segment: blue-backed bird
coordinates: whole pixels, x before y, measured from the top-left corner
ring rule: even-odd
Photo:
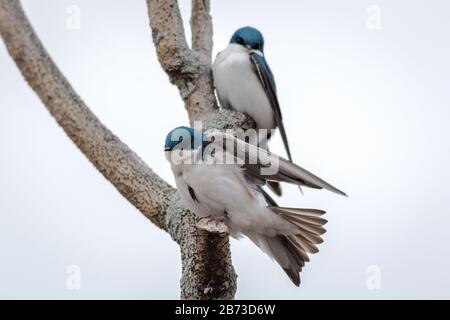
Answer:
[[[317,244],[323,242],[321,236],[325,231],[323,225],[327,222],[321,217],[325,212],[321,210],[279,207],[275,202],[261,187],[268,181],[286,182],[317,189],[326,189],[341,195],[346,194],[318,177],[297,165],[270,152],[225,133],[212,131],[205,133],[186,127],[177,127],[168,134],[165,141],[165,155],[170,164],[180,196],[187,208],[199,216],[220,219],[227,225],[233,237],[246,236],[281,266],[295,285],[300,285],[300,271],[308,260],[308,253],[318,253]]]
[[[215,88],[221,107],[228,108],[245,113],[255,120],[258,129],[265,129],[270,130],[278,127],[289,160],[292,162],[292,158],[278,100],[275,79],[264,55],[264,38],[260,31],[251,27],[244,27],[237,30],[232,36],[228,46],[218,54],[212,68]],[[275,182],[271,184],[274,192],[281,196],[281,190]],[[269,134],[263,141],[259,140],[260,146],[265,147]]]

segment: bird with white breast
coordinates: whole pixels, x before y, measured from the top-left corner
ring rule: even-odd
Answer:
[[[261,135],[257,142],[260,147],[267,148],[267,141],[271,136],[271,129],[278,128],[289,160],[293,160],[291,154],[279,104],[274,76],[266,60],[264,53],[264,38],[260,31],[252,27],[243,27],[234,32],[227,47],[217,55],[212,68],[214,83],[219,101],[222,108],[229,108],[247,114],[255,121],[258,130],[265,129],[267,134]],[[277,195],[281,195],[281,190],[277,183],[269,183],[271,188]]]
[[[321,217],[325,212],[321,210],[279,207],[276,203],[261,187],[270,181],[284,182],[317,189],[325,189],[346,196],[343,192],[301,167],[266,150],[245,142],[229,134],[216,131],[203,133],[189,127],[179,127],[172,130],[166,137],[164,150],[174,175],[177,188],[186,207],[200,217],[211,217],[222,220],[227,226],[232,236],[236,238],[246,236],[280,265],[297,287],[300,283],[300,271],[309,259],[307,255],[318,252],[317,245],[323,241],[321,236],[326,230],[322,227],[327,221]]]

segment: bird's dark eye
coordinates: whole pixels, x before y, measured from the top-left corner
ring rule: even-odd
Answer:
[[[254,45],[253,48],[253,49],[258,50],[260,50],[260,44],[258,43]]]
[[[241,45],[244,45],[244,41],[242,37],[237,37],[236,40],[237,43]]]

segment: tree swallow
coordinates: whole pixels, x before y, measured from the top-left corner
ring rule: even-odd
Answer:
[[[229,229],[232,236],[236,238],[246,236],[280,265],[297,287],[300,283],[300,272],[307,261],[309,261],[308,254],[319,252],[316,245],[322,242],[321,236],[325,231],[323,225],[327,222],[321,217],[325,212],[321,210],[279,207],[275,202],[261,187],[268,181],[286,182],[318,189],[325,189],[343,195],[344,193],[301,167],[271,153],[265,149],[255,146],[226,133],[218,132],[202,133],[189,127],[177,127],[166,136],[164,151],[174,175],[177,188],[186,207],[200,217],[209,217],[223,220]]]
[[[264,139],[259,141],[260,146],[265,147],[270,134],[270,130],[278,127],[287,153],[288,159],[292,161],[291,155],[279,105],[274,77],[269,66],[264,57],[264,39],[262,35],[257,29],[250,27],[244,27],[237,30],[233,35],[227,48],[218,54],[212,67],[215,86],[220,104],[224,108],[230,108],[247,114],[255,120],[258,129],[267,129],[269,134]],[[269,185],[276,194],[281,195],[281,190],[278,184],[272,182]]]

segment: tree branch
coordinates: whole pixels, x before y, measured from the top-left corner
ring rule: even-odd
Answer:
[[[77,94],[52,60],[33,30],[20,5],[20,1],[8,0],[0,0],[0,32],[9,53],[17,65],[26,80],[36,93],[51,114],[71,139],[90,161],[118,190],[127,199],[157,226],[164,229],[166,225],[164,213],[168,209],[170,196],[175,192],[173,188],[159,177],[131,150],[107,128],[100,121],[89,109]]]
[[[35,91],[50,113],[71,139],[89,160],[116,188],[120,193],[156,225],[169,233],[180,246],[182,262],[181,295],[182,299],[232,299],[236,290],[236,275],[232,266],[228,236],[222,232],[212,233],[196,227],[197,218],[183,206],[176,190],[158,176],[130,149],[98,120],[77,94],[52,60],[36,35],[24,13],[18,0],[0,0],[0,32],[8,51],[31,88]],[[199,83],[206,75],[205,65],[195,67],[200,71],[200,75],[188,69],[199,61],[187,47],[176,1],[166,1],[149,1],[149,8],[153,15],[153,22],[156,26],[153,34],[161,64],[173,82],[177,84],[183,98],[183,89],[190,93],[184,98],[192,119],[207,110],[213,110],[214,103],[211,97],[200,99],[200,93],[206,88],[212,93],[212,80],[204,87]],[[207,122],[216,128],[239,125],[245,125],[246,117],[229,111],[216,112],[207,115]],[[187,85],[190,78],[195,79],[192,89]],[[164,19],[168,19],[167,26],[163,26]],[[210,102],[205,106],[205,100]]]
[[[191,18],[190,21],[192,33],[192,49],[204,55],[207,60],[211,61],[212,57],[213,41],[213,30],[212,19],[210,13],[210,0],[192,0]]]
[[[254,121],[245,115],[229,110],[219,110],[217,104],[215,96],[211,68],[212,61],[213,33],[212,19],[209,13],[210,7],[210,0],[192,0],[191,24],[192,34],[192,50],[187,47],[181,15],[176,0],[147,0],[150,25],[158,58],[163,69],[168,75],[171,82],[177,85],[189,116],[191,125],[196,121],[202,121],[203,129],[246,129],[255,127]],[[222,228],[215,230],[202,225],[195,237],[190,238],[192,246],[198,246],[201,251],[184,250],[182,245],[183,272],[182,283],[182,297],[196,297],[216,291],[222,291],[221,297],[233,298],[236,287],[236,277],[231,262],[231,255],[229,249],[228,235]],[[209,281],[203,293],[199,292],[197,285],[190,285],[192,267],[183,262],[196,262],[195,273],[204,279],[216,279],[220,282]],[[197,257],[193,261],[185,256],[192,253]]]
[[[155,44],[159,61],[162,67],[169,76],[171,82],[177,86],[182,97],[185,98],[192,92],[194,86],[190,83],[197,77],[199,66],[199,59],[190,49],[186,41],[184,29],[180,11],[176,0],[159,0],[155,1],[148,1],[148,9],[151,16],[150,24],[152,32],[152,37]]]
[[[211,21],[199,36],[193,36],[194,42],[192,51],[187,45],[180,11],[176,0],[147,0],[152,35],[159,61],[163,69],[168,75],[171,82],[177,86],[188,113],[191,125],[197,120],[202,120],[204,116],[218,108],[214,94],[213,82],[211,70],[212,28]],[[209,5],[202,6],[193,0],[193,14],[192,22],[197,33],[201,28],[201,23],[207,20]]]

